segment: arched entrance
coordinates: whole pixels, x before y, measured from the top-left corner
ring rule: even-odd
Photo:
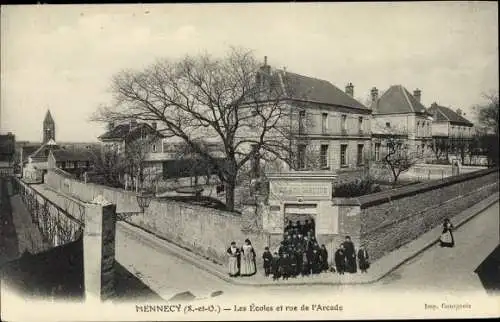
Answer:
[[[284,231],[285,235],[290,234],[300,235],[307,236],[316,236],[316,224],[317,208],[316,204],[287,204],[284,208]]]

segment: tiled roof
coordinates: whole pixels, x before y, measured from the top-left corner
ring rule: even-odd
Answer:
[[[469,121],[451,109],[447,107],[441,106],[434,102],[428,110],[429,113],[433,115],[434,120],[438,122],[451,122],[458,123],[470,126],[474,125]]]
[[[417,113],[427,113],[426,108],[412,95],[408,91],[408,90],[401,85],[392,85],[372,106],[374,109],[374,114],[394,114]]]
[[[142,129],[146,130],[148,133],[152,133],[156,132],[157,135],[162,136],[159,132],[155,131],[149,124],[145,123],[139,123],[130,131],[131,124],[120,124],[98,137],[102,140],[107,140],[124,139],[131,135],[135,134]]]
[[[331,83],[327,81],[281,70],[277,70],[277,72],[283,80],[283,83],[287,85],[287,91],[292,99],[302,100],[321,103],[323,104],[334,105],[360,109],[366,109],[368,108],[352,97]]]
[[[269,87],[278,93],[282,99],[287,99],[322,104],[330,106],[339,106],[358,109],[369,110],[368,108],[346,93],[328,81],[316,78],[306,76],[278,69],[271,70],[267,65],[268,69],[262,66],[262,70],[259,74],[260,77],[264,77],[269,83]],[[257,98],[260,96],[260,91],[257,86],[252,94],[252,90],[246,99],[250,105],[254,100],[263,99],[263,100],[272,99],[264,93],[261,98]]]
[[[56,161],[89,161],[93,160],[93,154],[90,150],[74,149],[76,150],[58,149],[60,150],[56,150],[52,151],[53,154]]]
[[[34,152],[29,155],[33,161],[40,162],[47,162],[48,150],[51,149],[57,148],[57,146],[53,140],[51,140],[46,143],[38,147]]]

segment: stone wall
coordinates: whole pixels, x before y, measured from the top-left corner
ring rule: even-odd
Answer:
[[[417,164],[407,171],[402,173],[398,179],[399,180],[416,180],[420,181],[437,180],[452,176],[452,165],[423,164]],[[390,169],[379,163],[371,163],[369,172],[371,176],[379,180],[389,181],[389,182],[393,180],[393,176]],[[479,171],[486,169],[488,167],[468,166],[460,166],[460,173],[463,174]]]
[[[89,202],[93,200],[98,196],[101,195],[108,201],[116,205],[116,213],[140,212],[140,208],[138,205],[136,195],[134,192],[126,191],[122,189],[108,187],[91,183],[86,183],[66,177],[54,169],[49,169],[44,178],[44,183],[57,191],[67,194],[85,202]]]
[[[258,261],[263,250],[267,245],[267,238],[264,234],[242,230],[246,225],[246,218],[237,214],[174,201],[159,201],[153,200],[150,204],[145,213],[130,216],[127,221],[176,244],[219,263],[225,263],[227,259],[225,253],[231,241],[235,241],[240,247],[246,238],[250,239],[257,253]]]
[[[127,221],[160,237],[190,250],[195,253],[211,259],[219,263],[225,263],[227,260],[225,252],[232,240],[241,246],[246,238],[250,239],[257,253],[257,259],[259,264],[262,251],[268,244],[268,236],[261,233],[248,230],[249,222],[254,219],[249,215],[243,215],[194,205],[186,203],[171,201],[152,200],[145,213],[141,213],[137,202],[135,193],[119,189],[92,184],[66,178],[50,169],[45,178],[45,184],[84,201],[90,201],[101,194],[107,201],[116,204],[116,213],[135,213],[127,218]]]
[[[482,171],[446,178],[442,180],[437,180],[365,196],[358,198],[360,214],[360,243],[365,244],[373,260],[377,259],[441,224],[445,217],[452,217],[483,199],[498,191],[498,169],[488,169]]]

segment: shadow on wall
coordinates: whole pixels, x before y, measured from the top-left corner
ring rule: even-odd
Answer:
[[[499,294],[500,292],[500,244],[478,267],[474,272],[477,274],[481,281],[481,282],[488,293],[492,293]]]
[[[6,262],[16,258],[19,256],[19,242],[15,226],[13,221],[12,208],[10,201],[9,187],[5,178],[0,178],[0,218],[1,222],[0,229],[0,265]]]
[[[1,279],[13,290],[20,293],[26,298],[51,298],[61,300],[73,300],[82,301],[84,296],[83,251],[83,239],[81,235],[76,241],[33,255],[26,252],[19,258],[3,265],[1,269]]]
[[[158,294],[153,291],[145,284],[133,274],[120,264],[116,261],[114,262],[115,272],[115,293],[113,299],[122,302],[135,302],[144,300],[151,301],[164,301]]]

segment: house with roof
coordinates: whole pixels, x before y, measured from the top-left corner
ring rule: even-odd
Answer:
[[[78,178],[81,178],[83,174],[93,169],[96,156],[96,152],[89,148],[88,149],[74,148],[61,148],[63,149],[50,150],[48,158],[47,157],[48,168],[58,168],[66,172],[74,175]]]
[[[371,116],[371,110],[354,98],[354,87],[353,83],[348,83],[343,91],[329,81],[295,73],[282,69],[276,69],[267,64],[267,57],[265,57],[263,65],[257,74],[256,84],[268,84],[268,86],[281,86],[283,97],[290,111],[282,121],[289,130],[294,160],[295,164],[290,170],[322,170],[336,172],[345,169],[359,169],[365,164],[366,156],[370,154],[371,140],[370,128]]]
[[[147,123],[139,123],[134,119],[127,122],[119,124],[109,123],[107,131],[98,138],[102,145],[102,150],[112,150],[121,155],[125,155],[134,149],[143,166],[144,176],[144,182],[154,180],[162,174],[163,170],[163,161],[171,157],[164,150],[164,146],[163,142],[164,136],[157,128],[157,122]],[[132,185],[136,177],[126,175],[123,177],[126,186]]]
[[[0,134],[0,175],[11,175],[14,173],[15,143],[15,138],[14,134],[10,133],[4,134]]]
[[[439,105],[435,102],[428,108],[428,112],[433,116],[432,129],[432,137],[459,138],[471,138],[474,133],[473,123],[472,123],[463,116],[461,110],[453,111],[451,108]]]
[[[373,156],[376,161],[380,160],[387,139],[396,137],[404,140],[408,147],[409,151],[413,152],[416,157],[426,157],[430,155],[432,151],[432,116],[427,110],[421,102],[421,90],[417,89],[411,94],[406,88],[401,85],[392,85],[379,97],[377,88],[373,87],[371,91],[371,103],[370,107],[373,112],[372,126],[373,146]]]

